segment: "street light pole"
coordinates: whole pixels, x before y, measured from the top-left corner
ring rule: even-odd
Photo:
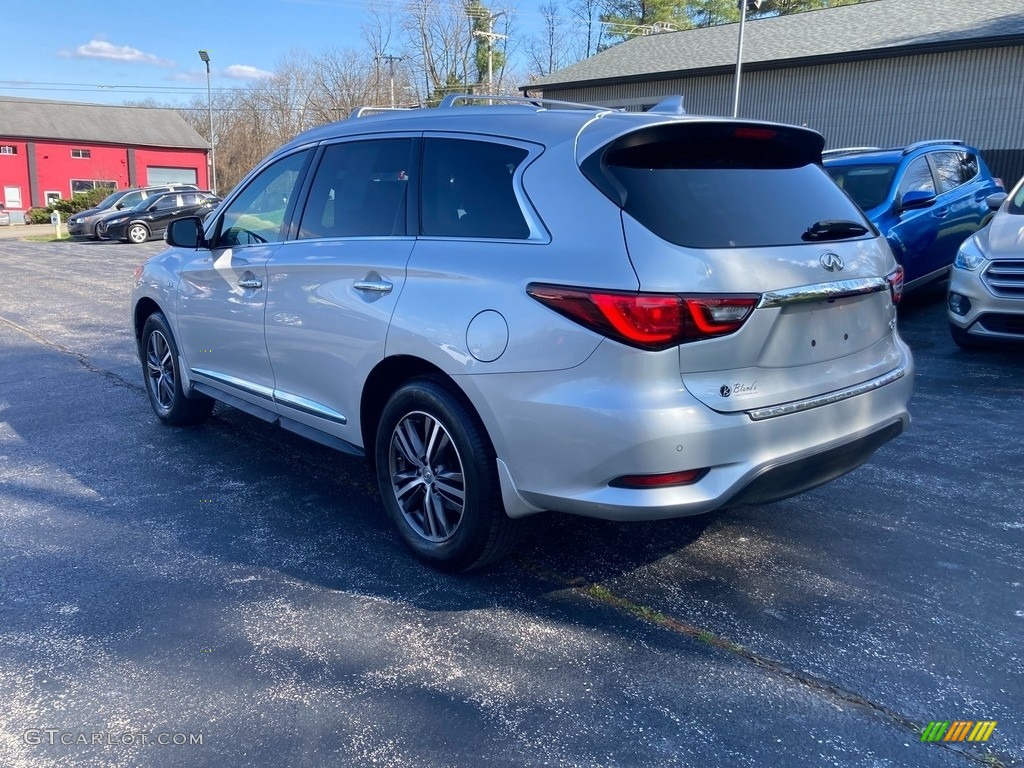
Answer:
[[[748,8],[751,10],[756,10],[762,5],[762,0],[738,0],[738,4],[741,14],[739,27],[739,31],[735,77],[734,97],[733,110],[732,114],[733,118],[738,117],[741,76],[742,54],[746,16]]]
[[[206,67],[208,94],[208,107],[210,146],[211,186],[210,190],[216,195],[217,191],[216,161],[214,135],[212,101],[210,58],[207,50],[203,49],[198,52],[201,60],[205,63]]]

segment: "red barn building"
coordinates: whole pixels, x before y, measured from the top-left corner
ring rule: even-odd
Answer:
[[[12,213],[12,221],[21,220],[19,213],[31,207],[45,206],[57,198],[68,198],[74,193],[102,186],[116,188],[177,182],[195,184],[204,189],[208,188],[208,144],[175,110],[48,101],[4,96],[0,101],[0,199]]]

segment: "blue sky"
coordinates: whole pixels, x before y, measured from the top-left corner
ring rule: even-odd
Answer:
[[[115,104],[149,98],[162,102],[184,103],[197,94],[206,95],[206,71],[196,51],[206,47],[211,55],[212,88],[235,88],[272,72],[279,59],[291,49],[302,49],[314,53],[332,48],[364,48],[360,30],[367,15],[365,0],[219,0],[215,2],[124,2],[120,0],[49,0],[45,3],[18,3],[8,0],[0,14],[0,44],[4,52],[5,67],[0,68],[0,95]]]

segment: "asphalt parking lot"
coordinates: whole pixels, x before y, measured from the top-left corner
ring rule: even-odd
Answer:
[[[211,422],[189,431],[164,428],[149,409],[129,329],[128,294],[133,268],[163,244],[36,243],[0,240],[0,671],[0,766],[477,766],[986,766],[1024,765],[1024,411],[1024,351],[961,353],[947,335],[941,286],[905,300],[899,322],[918,362],[912,427],[857,472],[792,500],[675,521],[629,525],[556,516],[537,518],[515,559],[492,569],[459,578],[436,573],[412,559],[388,525],[366,466],[220,405]],[[920,730],[933,720],[996,720],[998,724],[986,744],[921,743]]]

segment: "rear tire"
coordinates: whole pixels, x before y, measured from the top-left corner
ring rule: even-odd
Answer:
[[[191,398],[185,397],[181,384],[178,350],[167,320],[162,313],[157,312],[147,317],[141,338],[142,364],[147,393],[155,414],[165,423],[174,426],[192,426],[205,421],[211,414],[215,404],[214,400],[204,395],[197,394]]]
[[[385,509],[405,542],[421,559],[438,568],[449,571],[465,571],[482,566],[506,556],[514,547],[522,533],[522,521],[509,519],[502,504],[494,450],[481,422],[461,396],[443,378],[423,377],[409,381],[390,396],[378,425],[375,447],[377,479]]]

